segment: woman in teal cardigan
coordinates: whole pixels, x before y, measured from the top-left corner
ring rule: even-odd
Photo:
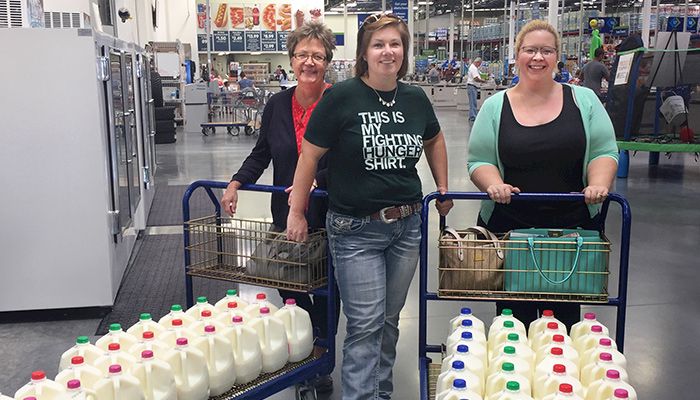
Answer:
[[[521,78],[516,86],[493,96],[484,103],[472,128],[469,144],[468,169],[472,181],[482,191],[488,193],[490,200],[483,202],[477,223],[494,232],[504,233],[512,229],[535,227],[546,228],[573,228],[600,229],[598,213],[600,205],[605,199],[616,175],[618,154],[613,126],[603,106],[593,91],[586,88],[558,83],[551,78],[558,61],[560,44],[557,30],[546,22],[537,20],[524,25],[516,40],[516,64]],[[555,309],[557,318],[570,325],[579,320],[579,307],[568,303],[520,302],[499,302],[496,307],[514,309],[514,314],[526,323],[535,319],[543,309]],[[511,202],[511,194],[522,192],[583,192],[586,202]]]

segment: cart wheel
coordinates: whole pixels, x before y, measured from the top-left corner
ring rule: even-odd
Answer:
[[[253,134],[254,132],[254,131],[253,127],[252,127],[248,125],[248,126],[245,127],[245,135],[247,135],[248,136]]]
[[[209,128],[205,127],[202,127],[202,130],[201,131],[203,135],[208,136],[207,129]]]
[[[316,400],[317,396],[316,391],[314,387],[305,383],[296,385],[296,389],[295,398],[297,400]]]
[[[211,128],[210,126],[210,131],[212,134],[216,134],[216,127],[212,126]]]
[[[227,127],[227,133],[231,135],[232,136],[238,136],[240,132],[239,128],[230,126],[231,127]],[[234,128],[235,128],[235,132],[234,133]]]

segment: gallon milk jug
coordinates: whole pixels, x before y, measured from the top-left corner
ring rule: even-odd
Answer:
[[[506,387],[504,390],[489,398],[489,400],[533,400],[533,398],[522,391],[518,382],[512,381],[506,382]]]
[[[627,399],[631,398],[630,397],[628,391],[625,389],[620,389],[616,389],[615,390],[612,397],[610,397],[610,400]]]
[[[233,301],[227,303],[227,308],[219,313],[215,320],[224,327],[228,328],[232,326],[233,317],[238,316],[242,317],[244,321],[249,321],[251,318],[244,310],[240,303]]]
[[[170,365],[174,375],[178,399],[199,400],[207,400],[209,396],[209,379],[208,370],[205,357],[201,351],[188,345],[188,338],[179,338],[176,342],[175,352],[170,353],[166,361]]]
[[[564,356],[575,363],[580,366],[580,359],[578,351],[573,346],[571,339],[567,336],[556,334],[552,336],[552,341],[545,346],[540,348],[536,353],[535,359],[535,363],[539,364],[543,359],[551,354],[551,348],[556,347],[561,348]]]
[[[514,347],[510,346],[505,346],[502,353],[489,364],[488,373],[489,376],[499,371],[504,362],[508,362],[513,364],[516,372],[531,380],[533,372],[531,365],[528,361],[519,357]]]
[[[471,390],[480,395],[483,396],[483,385],[480,377],[469,370],[465,368],[465,364],[461,361],[453,361],[450,370],[444,372],[439,375],[436,386],[436,393],[441,393],[450,389],[455,379],[462,379],[467,383],[467,387]]]
[[[218,335],[215,326],[211,325],[207,325],[204,329],[204,334],[194,339],[192,346],[202,352],[205,356],[206,361],[209,374],[209,380],[210,396],[218,396],[224,393],[233,387],[236,380],[236,375],[234,359],[230,340],[223,335]]]
[[[526,377],[515,372],[514,365],[508,361],[501,364],[501,370],[496,373],[492,374],[487,378],[484,396],[486,398],[491,398],[499,395],[506,388],[507,382],[512,381],[517,382],[519,385],[521,393],[531,395],[532,391],[530,380]]]
[[[254,319],[249,325],[257,332],[262,353],[262,372],[268,373],[276,371],[282,368],[288,362],[288,342],[285,329],[284,324],[280,319],[270,315],[270,309],[263,307],[260,310],[260,317]]]
[[[108,375],[110,366],[118,364],[122,367],[124,371],[128,371],[131,366],[138,360],[130,354],[122,350],[119,343],[109,343],[107,353],[97,360],[94,365],[103,375]]]
[[[629,380],[627,372],[625,369],[615,364],[612,359],[612,355],[609,353],[600,353],[598,361],[593,364],[589,364],[584,367],[581,372],[581,381],[584,386],[588,386],[593,382],[606,376],[607,371],[611,369],[618,371],[621,380],[628,382]]]
[[[501,315],[495,317],[492,322],[489,328],[489,341],[493,331],[493,335],[494,334],[503,327],[503,322],[507,320],[513,321],[515,327],[525,336],[527,335],[527,331],[524,324],[514,316],[512,310],[506,308],[501,310]]]
[[[74,356],[82,356],[86,364],[92,364],[105,353],[104,351],[89,343],[89,338],[86,336],[79,336],[76,340],[76,345],[65,351],[61,357],[59,368],[59,372],[67,368],[71,365],[71,361]]]
[[[574,342],[574,346],[581,355],[587,352],[586,351],[599,345],[600,339],[605,338],[610,339],[612,345],[616,350],[617,348],[616,342],[605,333],[602,325],[594,325],[590,327],[590,332],[580,337]]]
[[[81,387],[81,383],[79,379],[74,379],[68,381],[66,385],[67,389],[66,390],[67,395],[70,400],[97,400],[96,394],[94,391]]]
[[[502,326],[497,330],[493,332],[489,332],[489,343],[488,341],[489,358],[492,358],[493,353],[498,349],[498,347],[506,341],[509,334],[514,333],[518,334],[518,339],[527,345],[528,343],[526,333],[516,328],[513,322],[509,320],[505,320]]]
[[[183,326],[183,320],[178,318],[171,320],[171,326],[164,332],[160,336],[159,340],[163,343],[172,348],[176,346],[177,339],[182,338],[186,338],[191,341],[197,335],[193,332]],[[192,322],[191,325],[195,325],[195,322]]]
[[[230,340],[234,357],[234,363],[236,374],[236,384],[245,384],[257,378],[261,372],[262,368],[262,352],[259,339],[255,330],[249,326],[245,325],[242,317],[237,316],[232,321],[233,325],[224,332],[224,336]]]
[[[583,386],[578,379],[567,374],[566,366],[562,364],[555,364],[552,369],[548,374],[540,376],[533,384],[533,397],[536,399],[542,399],[542,398],[556,393],[561,384],[567,384],[571,386],[574,393],[583,398],[585,391]]]
[[[436,400],[460,400],[464,399],[475,400],[483,400],[482,396],[475,392],[469,389],[465,380],[461,379],[455,379],[452,384],[452,388],[446,391],[441,392],[436,395]]]
[[[585,313],[582,321],[578,322],[571,327],[570,336],[575,342],[579,337],[589,333],[592,326],[597,325],[601,326],[604,334],[609,336],[609,330],[602,323],[598,322],[596,318],[596,314],[591,312],[592,313]]]
[[[622,389],[626,391],[627,395],[630,400],[637,400],[637,394],[633,387],[628,383],[620,379],[620,374],[618,370],[612,369],[608,369],[604,377],[591,383],[587,389],[585,399],[588,400],[608,400],[617,389]]]
[[[295,299],[286,299],[285,305],[274,315],[284,323],[285,329],[289,345],[289,362],[298,362],[303,360],[309,356],[313,350],[313,329],[309,313],[305,310],[297,306]]]
[[[566,383],[562,383],[555,392],[544,397],[543,400],[583,400],[580,394],[576,393],[571,385]]]
[[[218,314],[217,310],[213,305],[209,303],[207,297],[201,296],[197,298],[195,305],[188,309],[185,313],[191,317],[195,320],[197,320],[201,314],[202,310],[209,310],[214,316]]]
[[[532,349],[536,352],[541,348],[552,342],[553,335],[561,335],[567,338],[566,329],[564,325],[556,322],[548,322],[545,329],[537,334],[536,336],[530,339],[530,344]]]
[[[551,372],[552,372],[555,364],[560,364],[565,366],[565,373],[574,378],[580,379],[580,373],[578,368],[578,364],[564,357],[562,348],[554,347],[550,349],[550,354],[539,363],[535,369],[534,378],[533,382],[537,383]]]
[[[124,332],[120,324],[116,323],[110,325],[108,333],[96,341],[95,345],[106,352],[109,348],[109,344],[118,343],[122,350],[127,351],[133,346],[138,343],[138,339],[132,335]]]
[[[144,394],[137,379],[130,375],[122,372],[122,366],[116,364],[110,366],[108,376],[99,381],[95,389],[96,397],[100,400],[145,400]]]
[[[267,307],[272,315],[278,311],[278,307],[275,306],[268,301],[265,293],[258,293],[254,302],[245,307],[244,311],[251,317],[255,317],[259,316],[261,307]]]
[[[41,400],[64,400],[68,399],[66,391],[63,385],[57,383],[51,380],[47,379],[44,371],[34,371],[31,375],[31,379],[29,383],[20,388],[14,395],[15,399],[24,399],[27,397],[33,396]]]
[[[453,361],[459,361],[463,362],[464,366],[473,373],[478,376],[483,388],[485,384],[486,372],[486,368],[481,359],[470,353],[470,348],[466,345],[458,345],[456,351],[451,355],[446,357],[443,361],[441,367],[441,374],[451,369]]]
[[[489,362],[503,353],[503,348],[506,346],[511,346],[515,348],[518,355],[529,362],[534,369],[535,364],[535,353],[529,346],[526,339],[518,333],[508,333],[506,340],[497,345],[489,355]],[[497,335],[497,342],[502,339]],[[503,330],[499,334],[503,333],[507,330]],[[506,321],[506,323],[510,323],[510,321]]]
[[[471,332],[473,340],[477,341],[486,345],[487,344],[486,337],[484,333],[473,326],[473,321],[470,319],[463,319],[460,324],[450,335],[447,339],[458,340],[461,336],[461,332]]]
[[[555,322],[560,326],[564,328],[564,334],[566,334],[566,328],[564,324],[556,318],[555,319],[553,310],[543,310],[541,317],[530,323],[528,330],[528,337],[531,340],[537,336],[541,332],[545,330],[549,322]]]
[[[14,398],[3,395],[0,392],[0,400],[15,400]],[[35,398],[33,399],[35,400]],[[30,397],[31,399],[31,396]]]
[[[137,379],[145,396],[145,400],[177,400],[177,393],[174,375],[172,368],[167,362],[155,358],[152,350],[144,350],[141,355],[141,359],[131,367],[131,375]]]
[[[483,321],[482,321],[472,314],[471,308],[463,307],[460,311],[459,315],[451,319],[450,324],[450,332],[452,332],[458,328],[462,324],[462,320],[467,319],[472,320],[472,326],[476,329],[480,331],[485,334],[485,325]]]
[[[170,312],[161,318],[158,322],[162,327],[166,330],[170,329],[171,325],[171,321],[174,319],[178,319],[182,321],[182,326],[185,327],[189,326],[196,319],[184,313],[181,305],[177,304],[171,306]]]
[[[143,351],[146,350],[152,351],[154,353],[155,357],[162,360],[165,356],[167,352],[171,351],[172,347],[161,341],[155,339],[154,333],[150,331],[144,331],[142,335],[141,339],[137,345],[133,346],[129,352],[136,360],[140,359]]]
[[[461,333],[461,337],[457,338],[452,337],[448,338],[446,346],[447,352],[447,356],[452,355],[456,349],[458,345],[467,345],[470,353],[479,358],[482,362],[484,366],[488,366],[487,349],[486,344],[477,341],[473,339],[472,332],[466,331]]]
[[[219,314],[227,311],[229,302],[236,302],[241,309],[243,309],[249,304],[240,297],[235,289],[230,289],[226,291],[226,296],[221,299],[215,303],[215,307],[219,313]]]
[[[156,337],[166,329],[156,322],[152,320],[151,314],[147,313],[141,313],[139,319],[139,321],[128,329],[126,332],[137,338],[141,338],[144,331],[149,331],[153,332]]]
[[[65,387],[70,380],[79,380],[83,389],[94,390],[97,383],[104,375],[99,369],[91,365],[85,363],[83,357],[79,356],[74,356],[71,361],[71,366],[58,373],[58,375],[54,378],[57,383]]]
[[[617,365],[619,365],[623,368],[627,369],[627,362],[626,357],[613,346],[611,340],[608,338],[600,338],[597,346],[586,351],[582,357],[579,364],[581,369],[587,365],[595,362],[599,357],[600,353],[606,352],[612,354],[613,362]]]
[[[210,325],[215,327],[218,332],[222,332],[226,327],[225,325],[220,323],[217,319],[213,318],[210,310],[202,310],[199,319],[190,325],[188,328],[192,333],[195,337],[200,336],[205,334],[205,327]]]

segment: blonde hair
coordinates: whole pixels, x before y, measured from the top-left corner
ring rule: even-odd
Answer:
[[[525,25],[520,31],[517,36],[515,43],[515,51],[517,54],[520,50],[525,36],[530,33],[536,31],[546,31],[550,33],[554,36],[555,40],[555,46],[558,55],[560,52],[560,36],[555,27],[550,24],[546,21],[542,20],[532,20]]]

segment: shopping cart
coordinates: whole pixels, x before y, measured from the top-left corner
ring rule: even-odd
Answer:
[[[585,252],[599,256],[603,260],[605,267],[603,271],[593,271],[585,267],[577,271],[572,268],[567,280],[574,276],[576,282],[603,282],[593,290],[590,285],[581,284],[586,290],[577,290],[572,293],[555,291],[541,292],[523,290],[509,291],[507,282],[501,287],[469,287],[458,289],[454,287],[445,287],[441,281],[437,292],[428,291],[428,274],[435,270],[440,274],[453,274],[461,273],[450,268],[428,268],[428,235],[429,205],[433,200],[447,198],[458,200],[489,200],[486,193],[449,192],[443,196],[434,191],[423,199],[422,214],[423,224],[420,251],[419,314],[419,334],[418,349],[421,399],[435,399],[435,388],[441,365],[433,362],[428,353],[443,355],[443,344],[427,344],[427,310],[429,301],[483,301],[506,300],[527,301],[542,300],[617,307],[616,340],[619,350],[623,351],[624,343],[631,220],[631,211],[628,203],[620,194],[611,193],[603,204],[601,210],[601,225],[604,229],[610,201],[620,204],[622,215],[621,236],[619,250],[619,277],[617,297],[610,297],[607,292],[608,258],[610,251],[610,244],[602,233],[600,241],[591,244],[592,248],[580,248],[576,258],[578,264],[578,254]],[[533,252],[524,245],[528,241],[517,240],[498,240],[500,251],[506,252],[505,256],[537,260],[540,255]],[[512,201],[547,201],[560,202],[583,201],[583,194],[541,194],[531,193],[514,195]],[[500,270],[505,279],[520,279],[529,272],[504,269]],[[465,248],[474,250],[487,242],[486,240],[471,240]],[[550,271],[542,270],[543,262],[535,272],[544,276]],[[445,226],[445,217],[440,217],[440,232]],[[568,247],[560,250],[554,249],[549,252],[570,251]],[[479,254],[481,258],[489,257],[488,252]],[[563,282],[564,278],[555,278],[554,282]],[[496,271],[482,271],[484,273],[492,273]]]
[[[252,88],[247,88],[240,92],[221,91],[223,92],[209,94],[208,101],[209,107],[208,122],[200,124],[202,129],[202,134],[206,136],[210,134],[216,134],[216,127],[222,127],[227,129],[227,133],[233,136],[238,136],[242,128],[246,136],[256,133],[256,127],[260,125],[256,121],[261,117],[262,107],[264,107],[264,95],[260,90]]]
[[[325,231],[312,233],[304,245],[287,241],[283,234],[272,230],[270,223],[222,217],[220,204],[212,189],[225,189],[229,183],[203,180],[191,183],[183,197],[184,244],[186,299],[188,308],[194,304],[192,277],[223,280],[288,290],[308,292],[326,298],[328,302],[328,321],[335,321],[335,297],[328,288],[335,286],[331,258],[318,251],[318,246],[326,246]],[[328,324],[327,340],[316,340],[315,344],[328,350],[319,357],[312,355],[298,363],[289,363],[279,371],[262,375],[251,383],[235,386],[228,392],[212,399],[263,399],[289,387],[295,386],[297,400],[309,400],[317,398],[314,388],[304,383],[315,377],[330,374],[335,366],[335,342],[336,324]],[[189,201],[194,191],[200,188],[204,190],[214,205],[214,214],[203,218],[190,219]],[[272,193],[284,193],[285,187],[261,185],[245,185],[239,190]],[[297,251],[298,257],[283,258],[261,250],[274,246],[289,246],[290,252]],[[326,196],[326,191],[314,190],[312,196]],[[256,265],[256,273],[251,273],[251,265]],[[278,274],[270,271],[283,271]]]

